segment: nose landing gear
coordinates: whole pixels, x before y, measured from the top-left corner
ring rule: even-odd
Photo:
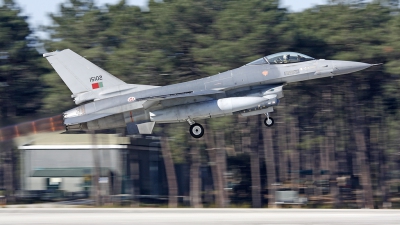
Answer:
[[[270,127],[274,125],[274,121],[272,117],[269,117],[269,113],[264,114],[268,117],[266,119],[265,117],[264,124],[265,126]]]

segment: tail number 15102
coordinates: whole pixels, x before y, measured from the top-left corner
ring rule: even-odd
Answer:
[[[100,80],[102,80],[102,76],[100,74],[99,76],[91,77],[90,78],[90,82],[102,81]]]

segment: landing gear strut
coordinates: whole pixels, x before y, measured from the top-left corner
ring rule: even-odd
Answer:
[[[266,119],[265,117],[264,124],[265,126],[270,127],[274,125],[274,121],[272,117],[271,116],[270,118],[268,113],[264,114],[268,117]]]
[[[189,118],[188,120],[187,120],[190,125],[190,127],[189,131],[192,137],[195,138],[201,138],[204,134],[204,130],[203,126],[199,124],[194,122],[193,120]]]

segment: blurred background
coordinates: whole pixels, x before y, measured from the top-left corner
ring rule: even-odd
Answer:
[[[336,0],[308,2],[309,8],[289,1],[267,0],[184,0],[142,1],[140,7],[124,1],[65,0],[38,25],[21,6],[25,4],[23,0],[2,0],[0,11],[0,204],[13,204],[51,202],[66,204],[173,207],[256,207],[357,208],[400,208],[400,9],[398,0]],[[60,113],[74,106],[69,90],[41,54],[48,51],[71,49],[126,82],[135,84],[166,85],[202,78],[241,66],[263,56],[282,51],[296,51],[316,58],[358,61],[368,63],[384,63],[384,65],[353,74],[296,83],[285,86],[285,96],[275,110],[275,126],[269,129],[262,125],[261,116],[246,117],[233,116],[199,121],[206,126],[206,135],[200,140],[190,138],[187,124],[156,125],[154,135],[126,136],[125,129],[109,130],[96,134],[61,134],[64,130]],[[41,9],[45,1],[38,1],[35,10]]]

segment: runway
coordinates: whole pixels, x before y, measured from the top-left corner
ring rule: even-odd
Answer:
[[[330,210],[326,209],[322,210],[296,209],[151,209],[147,208],[131,209],[120,209],[116,208],[110,209],[77,208],[0,208],[0,225],[46,224],[59,225],[84,225],[88,224],[105,225],[113,224],[158,225],[162,224],[169,225],[182,225],[186,224],[193,225],[207,224],[218,225],[312,225],[344,225],[357,224],[374,225],[379,224],[396,225],[400,224],[400,210],[369,210],[365,209],[353,210]]]

